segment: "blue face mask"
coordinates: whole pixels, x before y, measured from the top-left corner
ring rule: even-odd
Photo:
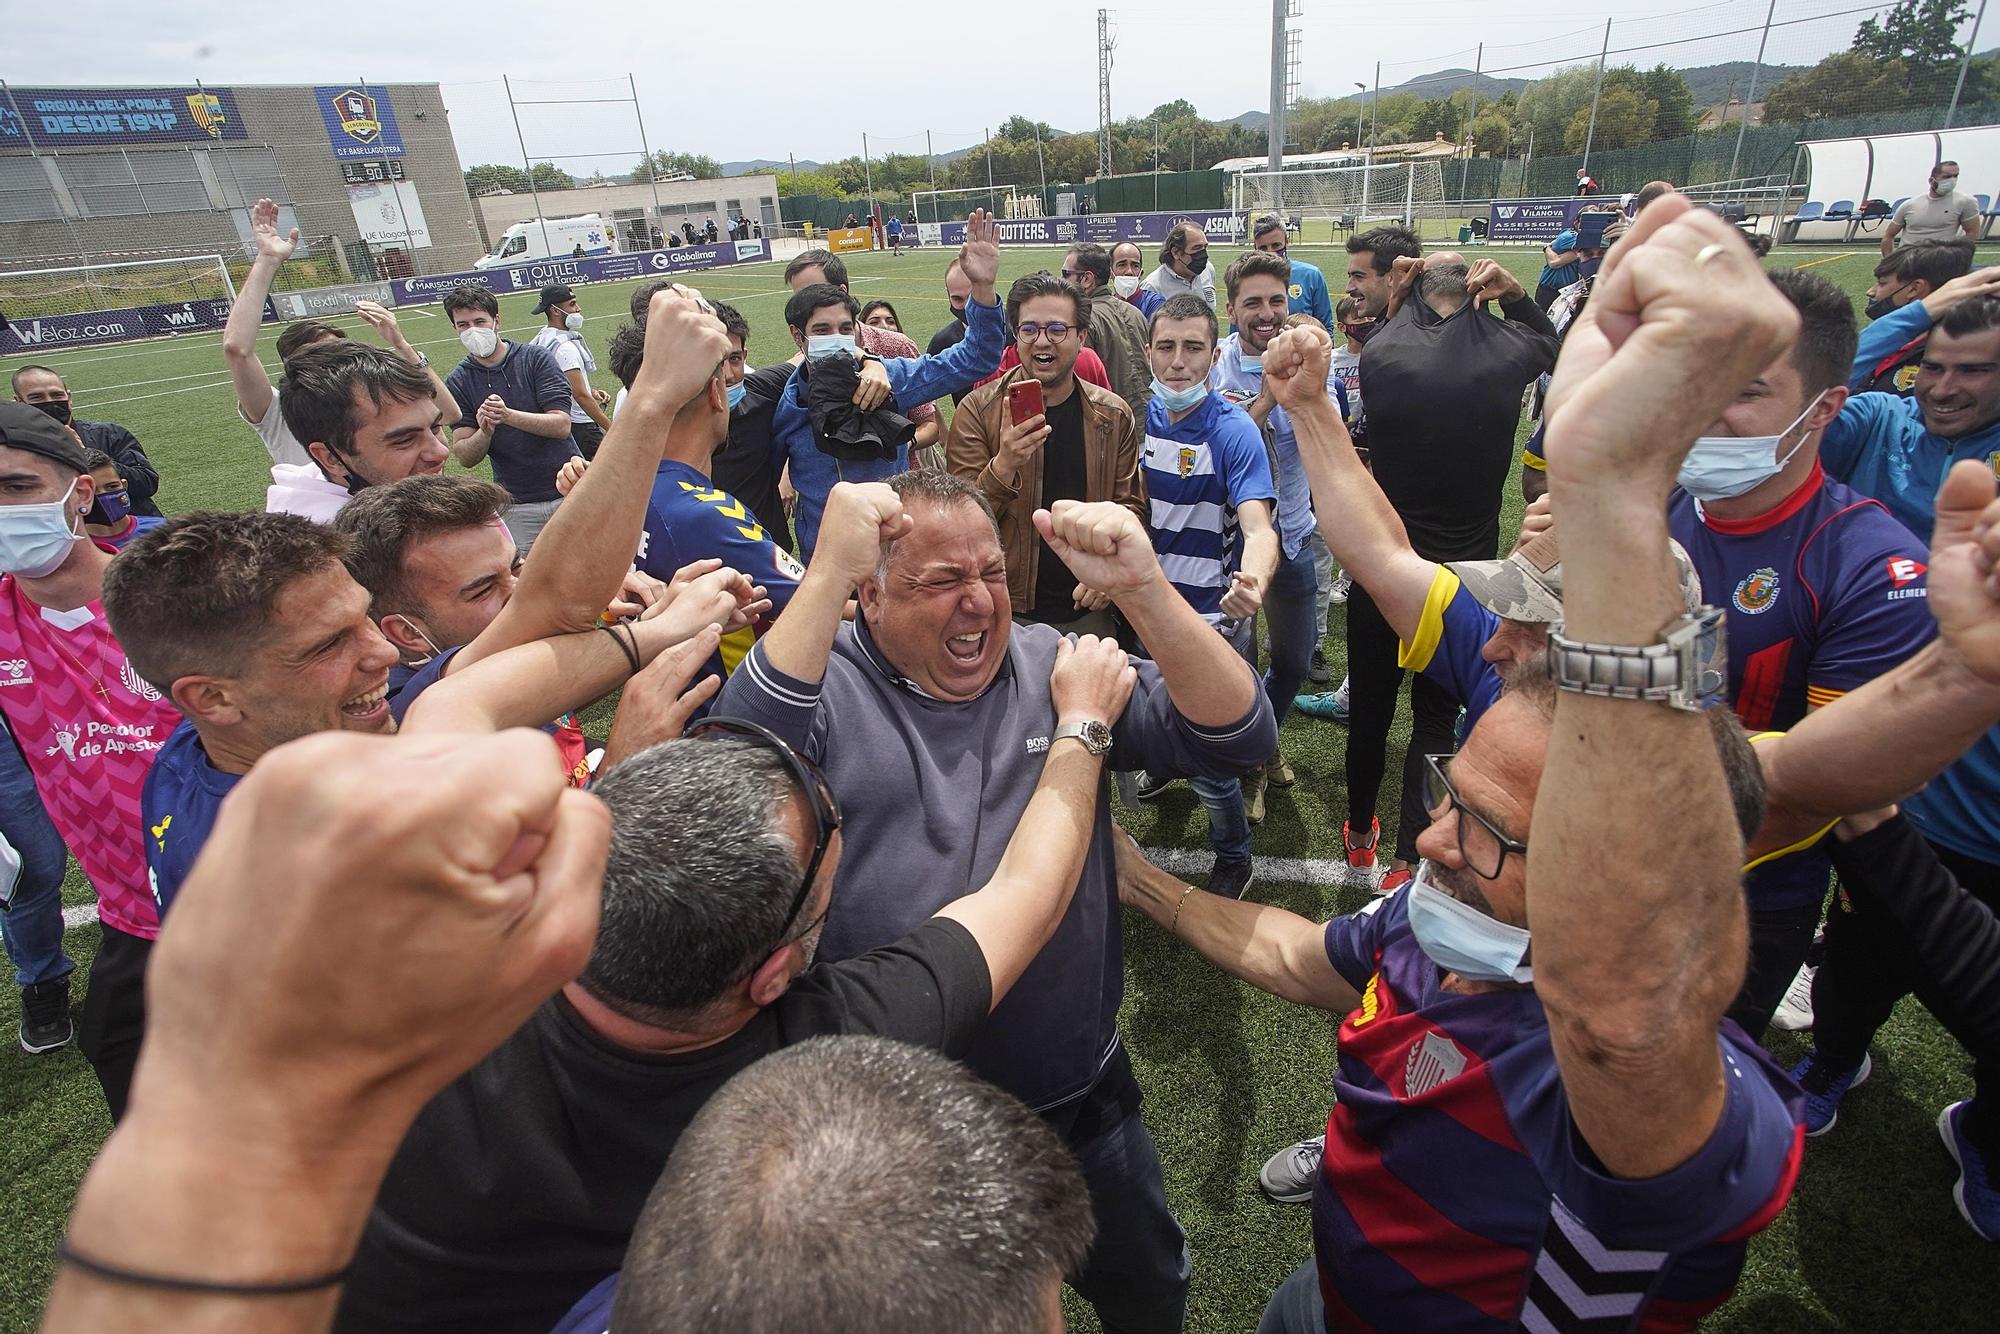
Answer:
[[[741,382],[726,387],[727,405],[732,410],[743,401],[747,394],[747,385]]]
[[[1263,367],[1262,354],[1239,352],[1238,359],[1239,369],[1246,374],[1261,375]]]
[[[1178,390],[1171,389],[1155,377],[1151,383],[1151,393],[1171,412],[1183,412],[1195,406],[1208,394],[1208,388],[1205,382],[1197,382],[1184,389]]]
[[[855,359],[859,357],[857,339],[851,335],[828,334],[824,335],[808,335],[806,353],[809,360],[817,360],[843,354]]]
[[[98,494],[95,503],[95,508],[100,517],[96,521],[106,526],[113,526],[121,523],[132,513],[128,493],[105,491]]]
[[[1530,931],[1500,921],[1448,895],[1429,883],[1429,864],[1422,863],[1407,889],[1407,915],[1416,942],[1433,963],[1465,980],[1528,983],[1532,981],[1532,968],[1522,962],[1529,950]]]

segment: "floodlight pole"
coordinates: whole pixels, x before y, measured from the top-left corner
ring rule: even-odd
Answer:
[[[631,93],[642,141],[642,151],[645,155],[648,179],[653,199],[654,222],[663,222],[657,190],[656,172],[643,120],[643,114],[636,93],[636,86],[632,74],[628,73],[628,88]],[[651,226],[649,222],[645,245],[641,248],[650,248]]]
[[[935,195],[937,190],[936,181],[935,157],[932,145],[932,132],[927,128],[926,133],[926,153],[929,166],[929,173],[932,191]]]
[[[1776,0],[1770,0],[1757,54],[1743,106],[1743,113],[1739,122],[1739,131],[1734,148],[1727,180],[1735,181],[1750,114],[1757,90],[1757,83],[1775,9]],[[1964,70],[1962,65],[1960,77],[1962,87]],[[1950,122],[1949,114],[1946,120],[1947,129]],[[1980,0],[1983,13],[1984,0]],[[1956,93],[1954,99],[1954,108],[1956,103]]]
[[[1582,169],[1587,173],[1589,156],[1594,139],[1594,129],[1602,89],[1612,21],[1607,17],[1591,106],[1591,111],[1587,127],[1586,143],[1582,157]]]
[[[867,136],[864,131],[862,135],[864,152],[864,169],[866,186],[869,204],[869,226],[872,234],[875,205],[872,183],[872,166],[869,154]]]
[[[1465,199],[1469,177],[1469,165],[1473,150],[1471,135],[1471,123],[1478,96],[1478,85],[1483,69],[1483,42],[1478,45],[1475,67],[1475,78],[1473,86],[1473,101],[1467,112],[1467,119],[1464,134],[1467,147],[1461,174],[1461,185],[1460,200]]]
[[[1976,47],[1977,35],[1983,20],[1985,0],[1980,0],[1962,58],[1952,99],[1942,128],[1950,130],[1961,97],[1970,62]]]
[[[1291,0],[1273,0],[1271,39],[1270,106],[1268,116],[1267,170],[1269,175],[1269,197],[1282,222],[1281,177],[1286,111],[1287,22]]]
[[[529,159],[518,115],[518,111],[511,93],[511,83],[509,77],[503,74],[503,88],[509,101],[510,111],[517,133],[517,140],[523,155],[524,168],[527,174],[536,211],[537,218],[543,238],[545,251],[551,250],[546,228],[546,218],[540,201],[538,188],[534,176],[532,164]]]
[[[1034,124],[1038,164],[1038,173],[1040,177],[1042,198],[1038,207],[1044,210],[1048,207],[1047,196],[1046,171],[1042,145],[1039,135],[1039,122]]]
[[[1357,218],[1357,225],[1365,224],[1368,204],[1373,151],[1379,126],[1380,62],[1375,64],[1374,92],[1370,107],[1370,124],[1367,147],[1364,151],[1363,176],[1363,191]]]

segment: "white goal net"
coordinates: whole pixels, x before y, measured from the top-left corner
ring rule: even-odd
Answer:
[[[961,220],[973,210],[982,208],[995,217],[1008,218],[1027,216],[1023,211],[1024,203],[1013,185],[985,186],[913,191],[911,198],[913,220],[920,224],[932,224]]]
[[[0,309],[11,321],[141,307],[234,299],[235,288],[221,255],[212,254],[32,269],[0,270]]]
[[[1233,203],[1238,211],[1279,212],[1291,218],[1352,219],[1356,225],[1392,219],[1409,224],[1426,217],[1443,216],[1443,164],[1434,160],[1340,167],[1290,168],[1273,175],[1262,169],[1239,170],[1234,176]]]

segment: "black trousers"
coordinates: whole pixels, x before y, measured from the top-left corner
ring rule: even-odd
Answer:
[[[145,1024],[144,976],[153,942],[100,924],[102,939],[89,971],[89,980],[78,1022],[78,1045],[99,1080],[113,1123],[119,1121],[125,1110]]]
[[[1901,997],[1914,993],[1974,1058],[1977,1095],[1966,1123],[1968,1135],[1988,1154],[2000,1153],[2000,923],[2000,868],[1928,842],[1900,815],[1863,838],[1831,845],[1844,888],[1827,917],[1825,954],[1813,985],[1814,1043],[1820,1058],[1839,1070],[1859,1064],[1876,1033]]]
[[[1750,956],[1743,988],[1727,1013],[1752,1039],[1761,1043],[1765,1030],[1799,968],[1805,962],[1821,917],[1824,896],[1794,908],[1749,912]]]
[[[1350,709],[1345,766],[1351,832],[1357,838],[1364,838],[1376,808],[1387,761],[1387,741],[1405,671],[1398,666],[1399,640],[1363,587],[1356,583],[1346,606],[1347,666],[1350,682]],[[1395,857],[1415,862],[1415,841],[1430,819],[1423,800],[1424,755],[1454,751],[1456,721],[1461,705],[1450,694],[1421,673],[1412,673],[1409,691],[1413,721],[1411,739],[1405,756]]]
[[[605,433],[594,421],[586,420],[580,422],[572,421],[571,426],[572,437],[583,457],[592,461]]]

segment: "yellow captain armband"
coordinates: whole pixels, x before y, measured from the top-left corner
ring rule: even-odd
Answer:
[[[1545,459],[1525,446],[1522,450],[1521,459],[1522,466],[1527,469],[1542,472],[1547,472],[1547,464]]]
[[[1405,670],[1422,671],[1428,667],[1441,642],[1444,613],[1461,586],[1458,576],[1441,564],[1433,576],[1414,637],[1408,642],[1399,642],[1398,666]]]
[[[1839,823],[1838,819],[1833,819],[1818,827],[1809,835],[1790,844],[1759,856],[1747,862],[1743,868],[1744,873],[1789,855],[1806,850],[1819,842]],[[1749,739],[1753,747],[1763,741],[1779,737],[1784,734],[1775,730],[1752,734]]]

